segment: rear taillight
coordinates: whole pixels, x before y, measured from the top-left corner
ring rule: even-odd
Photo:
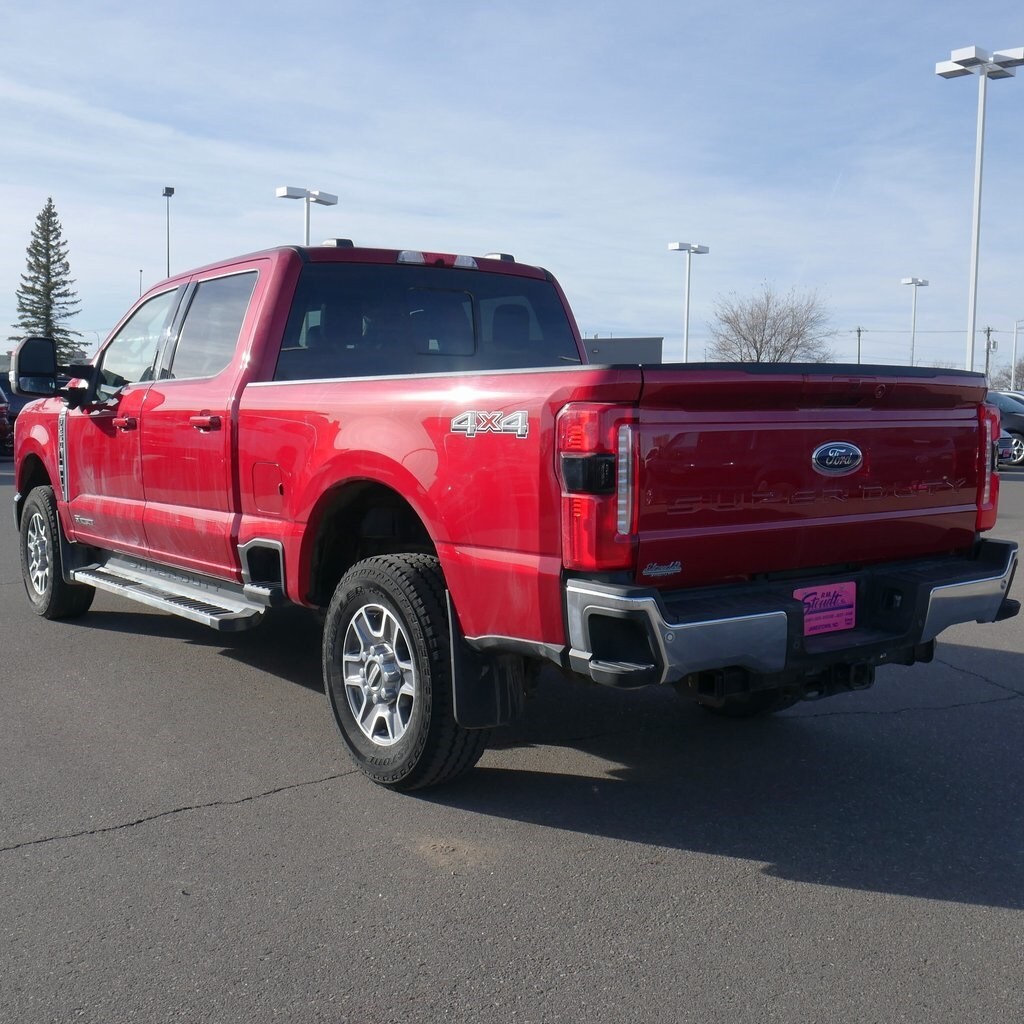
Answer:
[[[572,403],[562,410],[557,419],[557,452],[562,493],[562,560],[566,568],[592,571],[631,568],[634,562],[636,505],[636,447],[634,439],[635,414],[633,408],[592,403]]]
[[[998,408],[982,403],[979,415],[979,478],[976,526],[977,531],[991,530],[996,524],[1000,480],[996,470],[998,453],[997,448],[997,440],[1000,434],[1000,414]]]

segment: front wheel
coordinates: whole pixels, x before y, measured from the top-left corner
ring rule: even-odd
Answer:
[[[323,669],[326,694],[342,737],[355,763],[373,781],[396,790],[410,790],[444,783],[471,769],[485,750],[490,730],[466,730],[454,720],[450,644],[443,578],[436,557],[416,554],[375,556],[356,564],[340,581],[327,611],[323,647]]]
[[[91,606],[95,593],[94,588],[78,584],[69,584],[64,580],[61,559],[60,540],[61,536],[55,496],[50,486],[40,486],[30,492],[22,512],[20,531],[20,553],[23,581],[30,604],[37,614],[48,619],[74,618],[85,614]]]

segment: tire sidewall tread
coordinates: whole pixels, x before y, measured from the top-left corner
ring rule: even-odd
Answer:
[[[61,546],[63,538],[54,491],[51,486],[38,486],[29,493],[21,515],[19,549],[23,582],[32,610],[46,619],[60,619],[75,618],[85,614],[91,606],[95,593],[94,588],[80,584],[70,584],[64,579]],[[50,562],[50,574],[49,583],[44,594],[38,594],[29,579],[27,536],[31,520],[38,512],[42,517],[46,528]]]
[[[371,557],[353,566],[339,583],[326,614],[323,648],[324,689],[335,721],[352,758],[368,778],[387,787],[402,790],[423,788],[451,780],[473,766],[486,748],[489,730],[466,730],[455,722],[452,695],[451,656],[444,582],[437,558],[420,554],[399,554]],[[351,715],[338,668],[346,630],[357,610],[367,604],[382,604],[399,620],[410,643],[417,670],[417,693],[406,735],[390,748],[378,747],[365,737]],[[331,680],[338,684],[337,698]]]

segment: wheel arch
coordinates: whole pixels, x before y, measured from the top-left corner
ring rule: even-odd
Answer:
[[[52,486],[52,480],[41,457],[35,453],[25,456],[17,467],[16,476],[16,490],[14,513],[16,526],[20,529],[25,500],[34,489],[40,486]]]
[[[374,480],[362,479],[342,483],[326,491],[316,503],[309,518],[299,562],[302,584],[301,591],[312,604],[323,607],[329,604],[338,582],[351,566],[368,557],[402,552],[438,555],[433,540],[422,516],[406,498],[391,487]]]
[[[307,603],[327,610],[343,577],[354,566],[370,558],[388,555],[425,555],[437,560],[440,586],[445,586],[444,569],[424,518],[404,496],[381,482],[363,479],[339,485],[322,495],[311,514],[299,563]],[[469,729],[485,729],[510,722],[521,712],[525,683],[523,657],[516,655],[484,655],[468,649],[451,596],[446,593],[444,598],[449,626],[450,669],[456,720]]]

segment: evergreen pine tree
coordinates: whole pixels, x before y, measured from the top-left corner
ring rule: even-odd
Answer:
[[[36,218],[27,252],[27,268],[17,292],[18,322],[11,327],[19,333],[9,336],[9,340],[17,340],[26,335],[48,336],[56,342],[59,362],[70,362],[80,350],[75,340],[81,333],[66,327],[66,321],[79,312],[79,302],[70,273],[67,244],[63,239],[61,226],[51,197]]]

